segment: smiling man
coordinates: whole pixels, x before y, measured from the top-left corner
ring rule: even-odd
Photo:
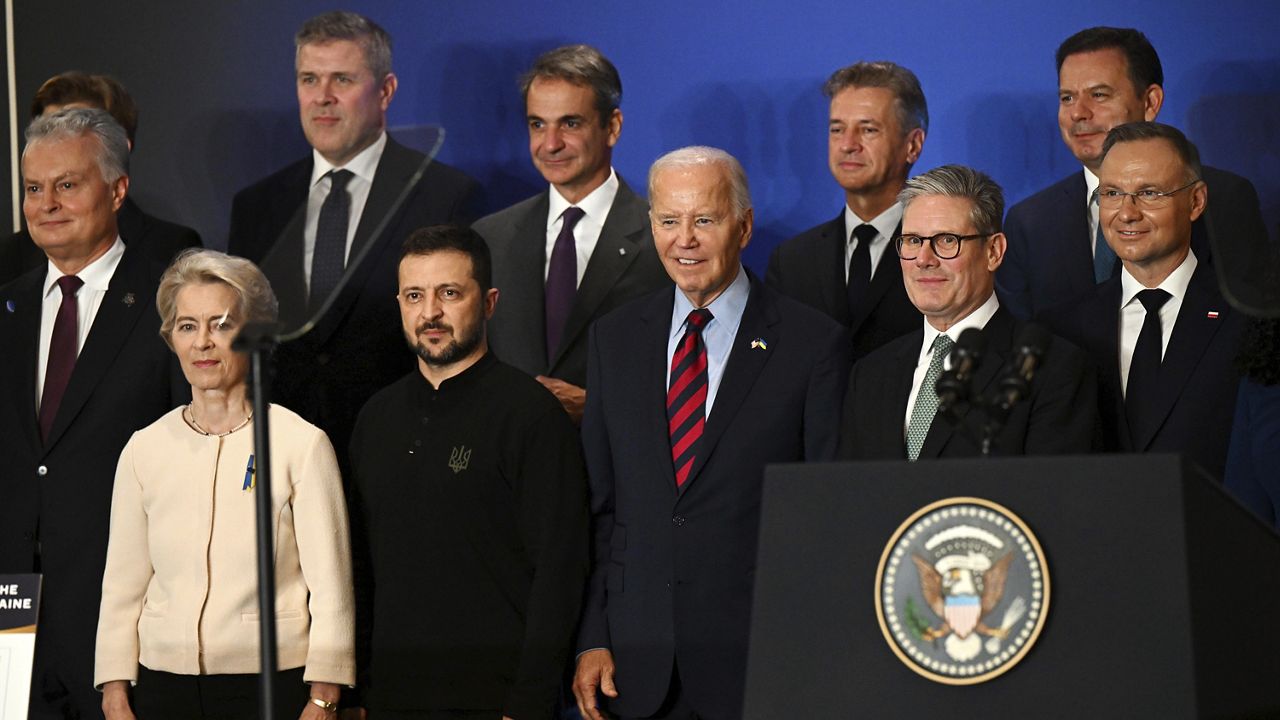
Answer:
[[[492,285],[489,252],[482,238],[471,229],[440,225],[415,231],[404,244],[397,295],[403,334],[417,358],[415,370],[374,396],[362,411],[351,442],[354,477],[352,505],[359,636],[371,638],[357,659],[366,688],[365,698],[372,717],[388,719],[449,718],[550,720],[570,648],[588,556],[586,479],[576,431],[550,392],[525,374],[497,360],[488,350],[486,325],[500,299]]]
[[[425,158],[395,141],[386,131],[386,113],[399,84],[392,70],[391,40],[386,31],[365,16],[334,11],[308,20],[296,35],[296,90],[302,130],[313,151],[310,156],[239,192],[233,201],[228,251],[261,264],[279,298],[281,322],[290,330],[318,311],[346,272],[351,283],[330,307],[317,332],[279,348],[275,356],[274,399],[327,431],[345,470],[347,441],[356,412],[372,393],[401,376],[408,369],[397,328],[395,305],[397,248],[414,229],[442,222],[467,222],[475,217],[476,185],[469,177],[442,163],[431,163],[377,237],[372,235]],[[352,265],[368,246],[367,260],[360,268]]]
[[[45,255],[45,262],[0,289],[0,435],[0,573],[43,573],[40,630],[31,689],[30,718],[101,718],[101,696],[93,690],[94,644],[105,559],[114,472],[121,450],[133,434],[190,397],[190,391],[160,336],[154,300],[161,271],[145,247],[125,244],[118,231],[117,212],[127,197],[129,148],[126,133],[105,110],[80,108],[42,115],[31,123],[22,157],[23,210],[32,239]]]
[[[582,432],[590,478],[595,540],[594,564],[579,632],[574,692],[582,715],[590,720],[601,718],[601,693],[611,713],[623,718],[704,718],[711,720],[741,718],[763,470],[768,463],[830,460],[834,453],[840,400],[849,362],[849,336],[834,320],[763,285],[741,265],[741,252],[751,240],[754,216],[745,175],[737,159],[715,148],[689,146],[660,157],[649,171],[650,221],[657,254],[677,288],[660,288],[596,322],[589,345],[589,390]]]
[[[966,329],[980,329],[986,346],[971,376],[973,397],[983,397],[993,392],[1016,357],[1027,326],[1002,308],[994,292],[994,274],[1004,259],[1006,240],[1000,225],[1004,197],[1000,188],[989,176],[965,166],[947,165],[910,179],[898,197],[904,208],[901,234],[893,242],[910,300],[923,318],[923,327],[875,351],[857,363],[851,374],[843,411],[839,456],[844,459],[921,459],[980,455],[985,408],[969,401],[958,405],[953,416],[939,418],[936,384],[941,373],[950,367],[952,347]],[[1025,398],[1012,408],[992,444],[993,454],[1010,455],[1089,452],[1095,429],[1096,379],[1081,350],[1064,341],[1050,337]]]
[[[611,157],[623,127],[621,80],[614,65],[595,48],[585,45],[570,45],[540,55],[522,81],[530,154],[533,164],[548,184],[548,190],[478,221],[475,226],[493,249],[495,283],[506,299],[489,326],[494,352],[502,359],[534,376],[555,393],[576,423],[580,421],[586,392],[586,353],[588,328],[595,320],[621,304],[669,282],[656,258],[646,216],[647,205],[612,168]]]
[[[823,88],[830,100],[828,128],[828,164],[833,177],[844,192],[845,206],[835,219],[817,226],[777,246],[771,257],[765,279],[771,286],[830,315],[851,330],[856,359],[918,326],[918,315],[907,298],[890,239],[900,232],[902,209],[896,198],[923,148],[929,121],[925,97],[914,72],[891,62],[858,62],[833,73]]]
[[[1164,104],[1164,78],[1160,59],[1147,37],[1136,29],[1096,27],[1080,31],[1063,42],[1057,50],[1058,88],[1058,123],[1063,141],[1084,168],[1011,207],[1005,222],[1009,248],[996,280],[1003,304],[1018,317],[1033,317],[1054,306],[1088,294],[1118,271],[1119,266],[1102,233],[1097,205],[1092,200],[1103,155],[1102,146],[1109,130],[1126,123],[1155,120]],[[1220,238],[1235,238],[1235,244],[1269,243],[1256,190],[1247,179],[1219,169],[1204,167],[1202,178],[1216,198],[1214,210],[1197,218],[1192,226],[1192,247],[1203,262],[1210,259],[1209,229]]]
[[[1060,333],[1081,345],[1096,361],[1100,382],[1099,398],[1105,449],[1123,452],[1179,452],[1218,478],[1223,475],[1239,377],[1233,364],[1244,322],[1219,293],[1213,268],[1202,261],[1194,247],[1194,222],[1204,214],[1212,200],[1195,147],[1175,127],[1143,122],[1119,126],[1109,133],[1100,151],[1098,205],[1105,239],[1123,267],[1116,276],[1099,285],[1090,297],[1050,311],[1046,317]]]

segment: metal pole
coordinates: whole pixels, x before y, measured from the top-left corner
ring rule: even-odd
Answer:
[[[277,666],[277,645],[276,622],[274,610],[276,592],[274,580],[274,557],[268,405],[266,383],[266,354],[271,340],[263,338],[250,349],[253,396],[255,461],[254,459],[256,505],[260,635],[260,720],[272,720],[275,694],[274,682]]]

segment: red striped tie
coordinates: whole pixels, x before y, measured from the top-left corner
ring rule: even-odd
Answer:
[[[673,462],[677,487],[681,487],[687,479],[695,460],[698,442],[703,433],[708,386],[707,355],[701,332],[713,316],[707,309],[694,309],[686,320],[686,330],[673,354],[667,403],[667,410]]]

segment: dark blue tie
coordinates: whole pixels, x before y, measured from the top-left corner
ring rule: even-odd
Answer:
[[[333,291],[342,277],[345,268],[346,250],[351,201],[346,185],[353,175],[349,170],[333,170],[326,174],[330,179],[330,189],[320,210],[312,259],[310,282],[310,310],[315,311]]]
[[[546,349],[548,363],[552,362],[561,342],[565,325],[576,297],[577,285],[577,275],[576,244],[573,232],[575,226],[586,213],[578,207],[569,207],[561,215],[562,225],[552,251],[546,280],[544,301]]]
[[[1101,214],[1100,214],[1094,241],[1094,270],[1096,283],[1102,283],[1113,276],[1117,263],[1117,257],[1106,241],[1103,231]],[[1096,204],[1096,195],[1094,201]]]

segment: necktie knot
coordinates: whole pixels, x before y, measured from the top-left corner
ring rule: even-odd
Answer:
[[[855,227],[853,231],[853,236],[862,244],[868,244],[878,235],[878,230],[873,226],[867,223],[863,223]]]
[[[700,333],[713,317],[712,313],[704,308],[692,310],[687,318],[687,325],[689,330]]]
[[[330,193],[339,192],[344,191],[347,184],[354,175],[351,171],[343,169],[338,170],[332,170],[327,174],[330,179]]]
[[[935,339],[932,345],[932,350],[934,357],[941,357],[943,358],[951,352],[954,346],[954,342],[946,333],[940,333]]]
[[[562,232],[572,232],[576,225],[585,215],[585,211],[580,208],[575,206],[571,206],[563,211],[561,216],[563,223],[562,228]]]
[[[64,275],[56,281],[61,291],[64,298],[73,297],[77,292],[79,288],[83,286],[83,280],[74,275]]]
[[[1171,299],[1171,294],[1164,290],[1156,288],[1142,290],[1137,295],[1138,300],[1144,307],[1147,313],[1158,313],[1161,308],[1167,301]]]

